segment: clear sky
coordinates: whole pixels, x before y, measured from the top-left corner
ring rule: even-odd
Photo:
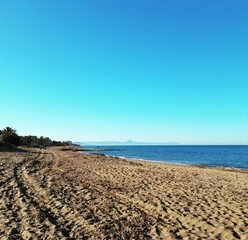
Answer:
[[[84,0],[45,0],[39,1],[27,0],[17,1],[0,1],[0,129],[9,126],[15,128],[21,136],[26,134],[48,136],[53,139],[78,141],[93,140],[115,140],[124,141],[128,139],[153,142],[178,142],[182,144],[248,144],[248,0],[242,0],[130,0]]]

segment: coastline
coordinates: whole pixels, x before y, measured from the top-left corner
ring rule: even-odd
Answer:
[[[124,238],[155,239],[248,239],[248,229],[246,225],[248,219],[248,208],[247,197],[248,177],[247,172],[197,166],[160,163],[130,159],[124,159],[94,154],[79,153],[76,148],[68,148],[64,151],[55,147],[42,150],[30,149],[26,152],[0,152],[0,163],[4,173],[1,183],[1,206],[0,217],[4,220],[0,223],[1,235],[5,237],[17,237],[27,239],[31,237],[53,239],[69,238],[108,239]]]
[[[107,158],[115,158],[119,160],[122,160],[134,162],[139,162],[155,164],[159,164],[171,166],[176,166],[197,168],[208,169],[214,169],[222,171],[238,172],[248,174],[248,169],[244,168],[228,167],[215,166],[195,164],[178,163],[174,162],[170,162],[153,160],[144,159],[136,158],[132,158],[121,156],[115,155],[117,156],[111,156],[106,154],[90,153],[81,152],[80,150],[76,150],[82,154],[91,155],[99,155],[103,156]]]
[[[189,162],[185,162],[178,160],[166,160],[162,158],[158,160],[158,159],[147,158],[127,156],[124,155],[126,154],[120,155],[119,152],[123,152],[125,153],[126,149],[120,149],[123,147],[125,148],[129,146],[114,146],[118,148],[114,149],[116,148],[111,148],[112,146],[103,146],[97,149],[95,145],[92,149],[92,147],[82,148],[82,150],[79,149],[79,151],[85,154],[100,154],[104,155],[108,157],[117,157],[123,159],[129,159],[137,161],[141,161],[158,163],[167,164],[173,164],[177,165],[190,166],[207,167],[211,168],[228,169],[240,171],[248,171],[247,163],[244,167],[230,166],[232,165],[226,166],[219,164],[201,163],[193,162],[187,161]],[[246,148],[246,145],[219,145],[222,147],[236,147],[245,146]],[[216,145],[193,145],[193,147],[216,147]],[[176,146],[171,146],[174,147],[189,147],[187,146],[182,145],[184,146],[174,145]],[[139,146],[138,147],[147,147],[147,146],[143,145]],[[110,156],[107,152],[113,152]],[[153,145],[149,145],[148,147],[153,147],[154,147]],[[137,147],[138,146],[131,146],[132,147]],[[154,146],[156,147],[160,147],[162,146]],[[165,147],[171,147],[170,145]],[[247,159],[243,161],[248,161],[248,159]]]
[[[194,164],[181,163],[171,162],[162,161],[154,160],[142,159],[134,158],[130,158],[119,156],[112,156],[104,155],[107,157],[115,157],[126,160],[131,161],[137,161],[153,163],[169,165],[182,166],[187,166],[191,167],[202,168],[217,169],[227,171],[235,171],[239,172],[248,173],[248,169],[244,168],[229,167],[213,166],[208,165]]]

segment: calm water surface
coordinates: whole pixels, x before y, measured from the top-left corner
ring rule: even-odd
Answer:
[[[100,146],[98,150],[94,153],[102,153],[109,156],[116,156],[128,158],[148,160],[160,162],[183,164],[211,166],[216,167],[235,168],[248,169],[248,145],[236,146],[186,146],[179,145],[175,146]],[[86,148],[95,148],[98,146],[89,146]]]

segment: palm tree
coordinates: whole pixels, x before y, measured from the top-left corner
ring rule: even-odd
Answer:
[[[10,127],[5,127],[2,132],[5,133],[16,133],[16,130]]]
[[[18,145],[20,142],[20,137],[17,135],[16,130],[10,127],[7,127],[3,129],[2,134],[2,141],[6,144]]]

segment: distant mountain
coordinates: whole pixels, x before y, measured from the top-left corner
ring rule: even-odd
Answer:
[[[112,145],[177,145],[180,143],[174,142],[161,143],[147,142],[139,142],[131,140],[128,140],[123,142],[119,141],[91,141],[77,142],[73,142],[74,144],[78,144],[84,146],[90,146],[107,145],[105,146]]]

